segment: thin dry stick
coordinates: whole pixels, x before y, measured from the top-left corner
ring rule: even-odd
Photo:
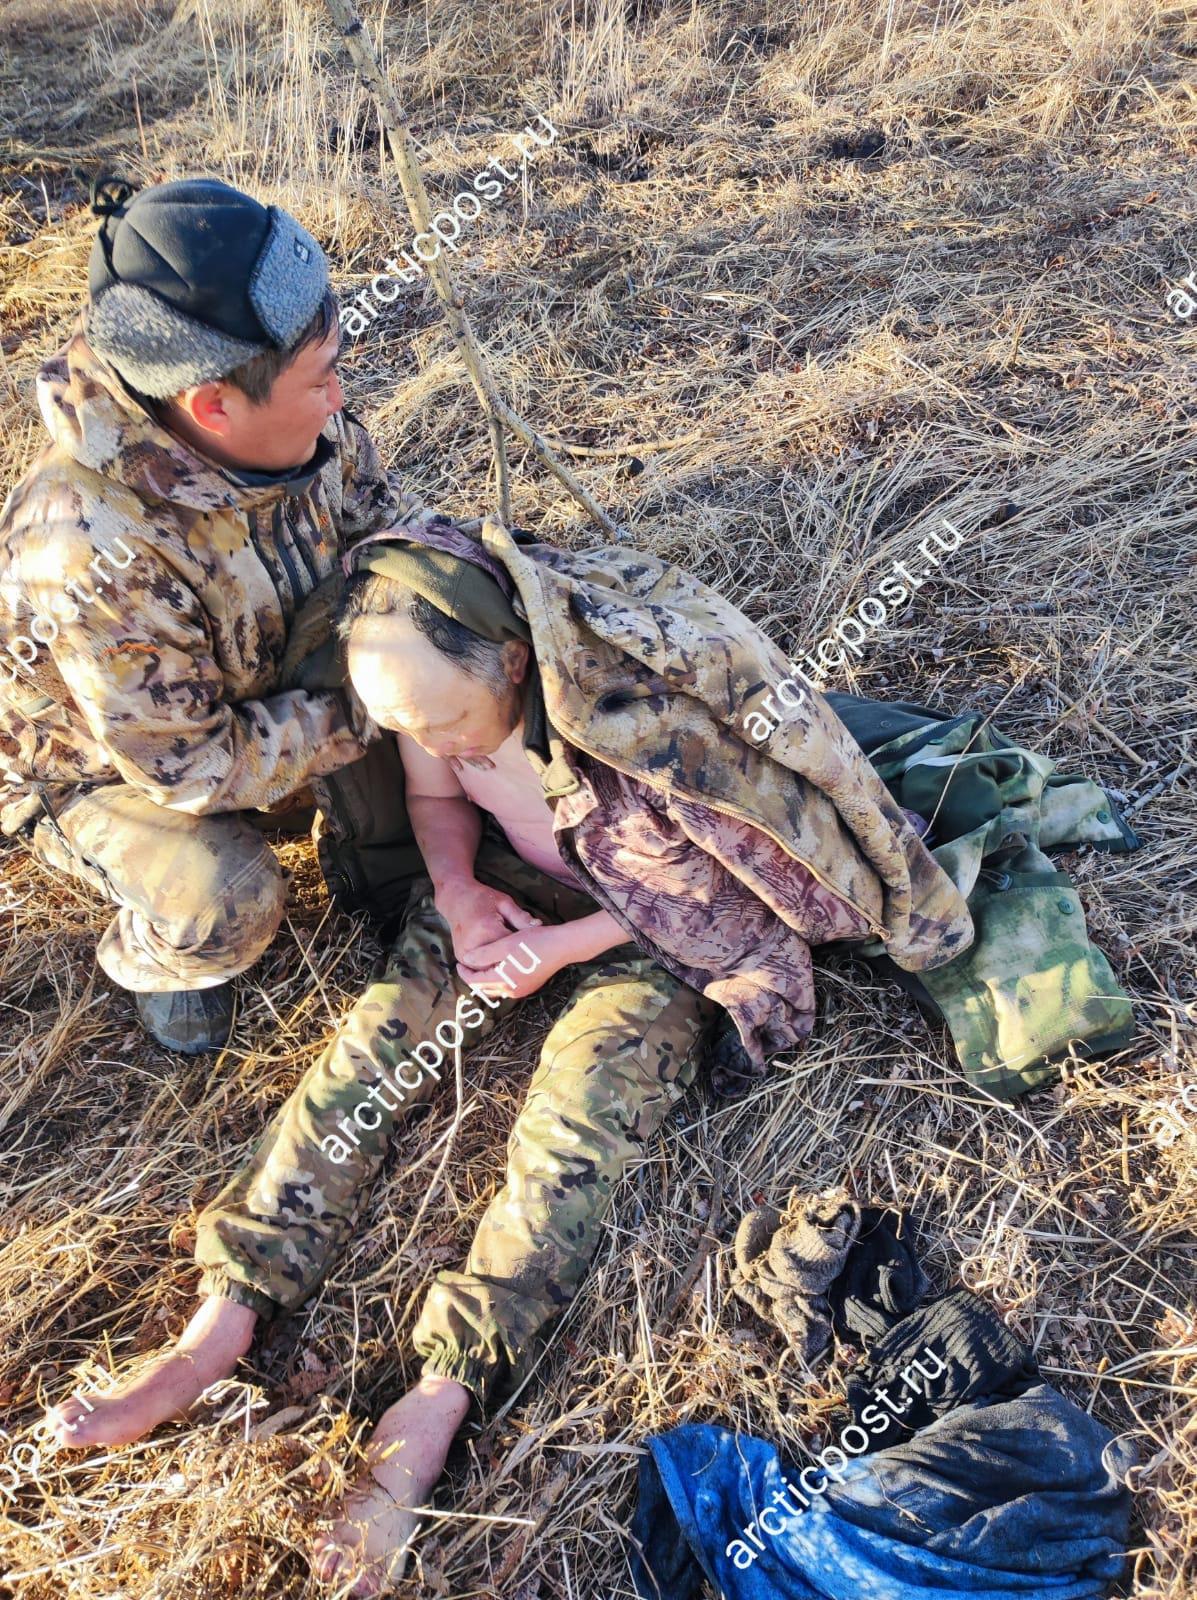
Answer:
[[[594,458],[611,458],[626,455],[634,455],[658,452],[696,442],[708,437],[702,430],[695,430],[687,434],[669,439],[646,442],[631,442],[605,447],[583,446],[552,438],[547,441],[553,449],[579,456]]]
[[[455,290],[447,266],[439,254],[427,262],[429,276],[443,307],[456,345],[468,371],[487,420],[498,478],[500,514],[505,526],[511,523],[510,480],[503,431],[504,426],[524,441],[606,532],[618,540],[622,533],[536,431],[515,414],[498,393],[467,316],[462,295]],[[326,0],[329,10],[362,79],[373,94],[413,223],[420,233],[431,230],[431,211],[417,156],[397,102],[384,75],[361,18],[351,0]]]

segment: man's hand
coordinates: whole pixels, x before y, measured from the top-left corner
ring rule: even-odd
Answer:
[[[455,879],[442,884],[435,892],[435,904],[450,926],[455,953],[460,961],[465,952],[501,939],[513,932],[541,926],[541,919],[523,908],[509,895],[471,879]]]
[[[558,972],[573,964],[588,962],[627,942],[627,932],[607,911],[598,911],[566,923],[532,927],[525,935],[513,933],[487,944],[477,941],[473,947],[455,944],[459,976],[490,997],[521,998],[536,992]],[[532,966],[530,974],[520,970]]]
[[[536,992],[560,970],[563,963],[559,927],[536,926],[526,931],[517,931],[490,942],[476,944],[472,949],[461,949],[457,966],[458,976],[488,998],[523,998]]]
[[[344,580],[338,570],[325,579],[306,597],[292,621],[279,674],[281,688],[285,690],[301,688],[310,692],[345,687],[344,663],[338,660],[335,639],[332,632],[332,620],[344,590]]]

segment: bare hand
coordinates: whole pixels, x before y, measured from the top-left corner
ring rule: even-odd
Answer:
[[[523,998],[539,990],[562,966],[556,943],[557,929],[553,927],[539,927],[525,932],[512,933],[461,952],[456,970],[463,981],[490,998]]]
[[[437,908],[449,923],[455,952],[459,957],[469,950],[501,939],[513,932],[542,926],[541,919],[519,905],[510,895],[471,879],[445,885],[435,896]]]

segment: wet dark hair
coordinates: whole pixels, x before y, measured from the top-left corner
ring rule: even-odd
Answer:
[[[362,618],[406,614],[421,634],[464,672],[483,683],[497,699],[507,692],[510,682],[502,660],[502,644],[484,638],[434,606],[430,601],[396,580],[377,573],[358,571],[350,577],[337,619],[335,630],[338,637],[347,642],[353,625]]]

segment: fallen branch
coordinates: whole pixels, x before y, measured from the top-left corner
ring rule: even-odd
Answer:
[[[486,417],[496,469],[500,517],[506,526],[511,526],[510,479],[504,436],[504,427],[523,440],[578,501],[598,525],[617,540],[625,536],[563,463],[556,458],[546,441],[508,406],[498,393],[464,308],[464,298],[455,290],[445,260],[438,254],[426,263],[433,287],[443,306],[448,324]],[[361,18],[351,0],[326,0],[328,9],[358,71],[374,99],[414,226],[421,234],[431,230],[432,215],[415,149],[396,99],[384,75]]]
[[[1151,800],[1166,790],[1172,787],[1193,768],[1194,764],[1190,759],[1181,762],[1173,772],[1165,777],[1134,802],[1125,808],[1125,814],[1129,816],[1134,814]]]
[[[555,439],[547,439],[548,444],[554,449],[578,456],[594,458],[608,458],[656,453],[699,441],[708,436],[701,430],[696,430],[688,434],[669,439],[640,443],[635,442],[604,447],[579,445]]]

